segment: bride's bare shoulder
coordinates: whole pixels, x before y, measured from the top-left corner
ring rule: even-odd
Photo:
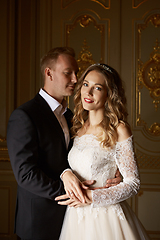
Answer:
[[[130,137],[132,134],[130,127],[128,123],[120,122],[117,128],[118,142],[123,141]]]
[[[78,130],[77,135],[79,137],[80,137],[85,134],[85,130],[86,129],[82,128]]]

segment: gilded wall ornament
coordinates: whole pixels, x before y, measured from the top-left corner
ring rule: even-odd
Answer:
[[[160,25],[160,14],[156,14],[154,15],[153,15],[149,18],[147,23],[151,22],[155,27],[159,27]]]
[[[147,131],[151,134],[156,136],[160,136],[160,124],[156,122],[152,124],[148,129],[148,127],[147,123],[143,120],[142,121],[140,114],[139,117],[137,119],[137,126],[144,126]]]
[[[80,52],[77,60],[79,68],[78,77],[79,78],[86,69],[88,67],[92,64],[96,63],[95,62],[93,59],[92,54],[89,50],[89,46],[87,46],[86,38],[83,43],[82,50]]]
[[[158,114],[159,114],[160,100],[160,45],[158,39],[159,36],[158,29],[156,29],[160,27],[160,14],[154,14],[147,17],[144,23],[137,25],[138,40],[138,44],[137,71],[136,95],[136,102],[137,100],[136,109],[137,114],[136,119],[136,126],[143,126],[146,131],[153,136],[160,136],[160,124]],[[151,48],[151,42],[155,39],[150,36],[157,36],[155,47],[154,45],[153,50],[150,54],[148,50]],[[145,109],[147,108],[146,104],[148,102],[149,106],[147,115]],[[146,40],[145,40],[147,36],[151,41],[146,44]],[[149,59],[145,61],[141,59],[147,59],[149,53]],[[153,103],[153,111],[152,106],[149,102]],[[145,35],[149,33],[150,35]],[[150,94],[147,94],[147,90],[148,92]]]
[[[92,23],[92,18],[89,16],[85,15],[83,16],[79,19],[79,23],[81,27],[87,27],[90,23],[91,21]]]
[[[147,28],[150,22],[151,23],[152,23],[153,26],[157,28],[158,27],[160,27],[160,14],[155,14],[153,15],[148,18],[147,19],[145,24],[139,24],[138,28],[138,32],[141,33],[142,31],[143,30]]]
[[[90,0],[99,4],[104,8],[106,9],[110,9],[110,0]]]
[[[104,26],[100,24],[97,24],[94,18],[88,15],[83,15],[79,17],[78,17],[74,23],[73,25],[67,25],[66,30],[67,34],[71,34],[69,33],[75,28],[78,23],[79,23],[80,26],[86,28],[84,27],[88,27],[90,23],[94,22],[93,23],[95,28],[99,31],[101,32],[99,33],[103,33],[104,29]]]
[[[148,0],[132,0],[132,6],[133,8],[137,8],[142,4]]]
[[[139,81],[149,90],[151,98],[153,98],[153,103],[155,107],[156,112],[157,111],[158,105],[160,102],[160,48],[158,40],[156,40],[156,46],[155,46],[153,51],[150,56],[150,59],[145,63],[143,64],[140,60],[139,63],[139,69],[138,73]]]
[[[160,135],[160,124],[155,122],[155,123],[150,126],[149,130],[152,134],[156,135]]]
[[[83,58],[84,69],[86,65],[87,60],[89,65],[93,63],[94,63],[91,52],[88,50],[89,46],[87,46],[87,40],[90,44],[90,46],[94,52],[94,54],[99,55],[100,53],[100,55],[96,61],[97,62],[100,58],[102,62],[103,61],[105,52],[104,50],[105,42],[105,25],[102,23],[97,23],[96,19],[92,16],[88,14],[84,14],[76,18],[73,24],[66,24],[66,44],[67,46],[74,45],[75,39],[74,41],[75,37],[73,34],[76,28],[82,27],[81,28],[76,36],[78,40],[81,39],[81,44],[83,40],[83,42],[82,51],[78,57],[79,64],[81,63]],[[93,39],[94,37],[97,45],[97,48],[93,47]],[[90,33],[87,37],[86,30],[88,27],[88,34],[90,31]],[[90,35],[92,36],[92,32],[93,34],[93,38],[91,38]],[[82,71],[80,69],[79,76]],[[80,37],[78,39],[78,35],[79,33]],[[75,50],[78,45],[78,43],[75,48]],[[93,31],[96,29],[98,31]],[[108,35],[109,37],[109,32]]]

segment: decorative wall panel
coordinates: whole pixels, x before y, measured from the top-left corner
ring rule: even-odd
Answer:
[[[136,140],[135,145],[138,162],[140,169],[149,170],[160,170],[160,151],[159,147],[160,143],[160,10],[156,9],[155,11],[149,12],[143,16],[143,20],[134,20],[135,26],[135,45],[135,77],[134,75],[135,82],[135,108],[133,108],[134,134]]]
[[[67,46],[71,46],[75,49],[80,70],[79,75],[80,76],[83,71],[90,65],[96,62],[103,62],[105,58],[105,52],[106,50],[108,56],[109,54],[109,39],[110,21],[106,19],[105,21],[100,19],[100,17],[97,18],[97,14],[93,13],[89,12],[91,13],[82,14],[79,16],[75,16],[70,22],[66,22],[65,25],[65,32],[66,44]]]
[[[132,61],[133,90],[132,88],[133,97],[131,101],[132,109],[132,129],[134,138],[137,161],[140,169],[141,187],[140,191],[137,196],[135,196],[136,213],[152,239],[160,239],[160,234],[159,213],[160,187],[160,111],[160,2],[147,0],[145,1],[132,1],[132,13],[137,12],[132,19],[133,29],[132,34],[133,38],[132,45],[133,63]]]
[[[155,14],[148,17],[143,24],[138,24],[138,56],[137,60],[138,60],[137,86],[136,92],[137,96],[137,113],[136,126],[143,126],[148,133],[156,136],[160,136],[160,105],[159,107],[160,99],[160,41],[160,14]],[[145,40],[150,36],[150,42]],[[147,112],[146,110],[147,107]]]

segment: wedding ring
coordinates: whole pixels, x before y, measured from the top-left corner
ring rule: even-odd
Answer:
[[[71,191],[70,194],[71,195],[74,193]]]

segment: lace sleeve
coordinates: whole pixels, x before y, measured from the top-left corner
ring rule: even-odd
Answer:
[[[92,191],[93,202],[92,205],[94,207],[106,206],[108,205],[115,204],[129,198],[130,197],[134,195],[138,192],[140,185],[138,170],[134,153],[133,148],[133,143],[132,136],[127,139],[121,142],[117,142],[116,147],[116,155],[115,155],[117,167],[119,168],[120,172],[123,177],[123,182],[113,187],[108,188],[104,189],[99,189]]]

